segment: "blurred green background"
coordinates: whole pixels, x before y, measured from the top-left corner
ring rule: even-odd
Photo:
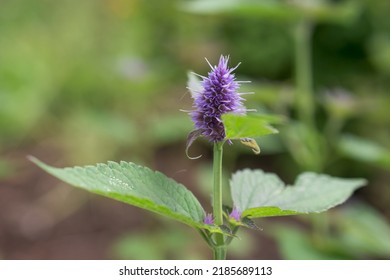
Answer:
[[[242,91],[255,91],[247,98],[246,106],[261,112],[283,114],[290,120],[280,128],[281,134],[258,139],[263,153],[257,157],[235,144],[225,150],[225,175],[244,167],[258,168],[277,173],[290,184],[300,171],[312,170],[342,177],[365,177],[370,185],[358,191],[348,203],[323,215],[257,220],[258,225],[264,230],[258,232],[242,231],[238,240],[234,241],[228,258],[294,259],[390,259],[390,100],[390,2],[379,0],[334,1],[306,0],[223,1],[93,0],[76,1],[24,0],[2,0],[0,12],[0,259],[210,259],[210,253],[200,236],[189,228],[135,208],[76,190],[45,174],[26,159],[29,154],[55,166],[85,165],[110,160],[132,161],[161,171],[190,188],[210,212],[211,147],[205,141],[199,141],[191,149],[191,153],[205,155],[199,160],[189,160],[184,153],[186,136],[193,127],[188,115],[178,110],[191,108],[192,102],[186,87],[187,70],[192,70],[204,76],[210,69],[203,57],[215,64],[221,54],[230,55],[231,67],[242,61],[236,72],[239,80],[252,80]],[[314,128],[299,118],[301,109],[297,104],[296,68],[302,61],[297,59],[295,29],[303,21],[310,24],[309,45],[312,52],[312,102],[305,107],[313,111]]]

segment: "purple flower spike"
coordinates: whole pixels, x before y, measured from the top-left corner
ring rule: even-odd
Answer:
[[[225,139],[225,129],[221,119],[221,115],[229,112],[239,114],[245,114],[246,109],[242,103],[243,99],[237,91],[239,87],[239,83],[235,79],[233,72],[237,67],[233,68],[228,68],[228,63],[229,57],[221,56],[217,66],[213,66],[209,63],[212,70],[209,72],[208,77],[203,77],[202,88],[199,93],[194,98],[194,106],[195,110],[190,113],[192,119],[195,125],[195,130],[198,131],[210,141],[214,143],[222,141]]]
[[[233,209],[229,216],[229,218],[231,218],[239,222],[241,218],[241,212],[235,207],[233,207]]]
[[[214,220],[212,214],[207,214],[203,221],[204,223],[208,225],[212,225],[214,224]]]

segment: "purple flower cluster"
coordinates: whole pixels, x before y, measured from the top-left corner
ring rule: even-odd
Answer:
[[[238,223],[241,219],[241,215],[242,213],[235,207],[233,207],[232,211],[229,215],[229,218],[231,218],[237,221]]]
[[[241,98],[237,91],[239,87],[239,83],[235,79],[233,72],[236,68],[228,68],[228,57],[221,56],[218,65],[214,67],[210,65],[212,69],[209,73],[207,77],[203,77],[202,86],[202,91],[194,97],[194,104],[195,110],[190,113],[192,119],[195,125],[196,130],[202,131],[200,133],[212,142],[219,142],[225,140],[225,129],[221,117],[222,114],[227,113],[245,114],[246,109],[242,103],[243,98]]]
[[[204,219],[203,222],[208,225],[212,225],[214,224],[214,220],[212,214],[207,214]]]

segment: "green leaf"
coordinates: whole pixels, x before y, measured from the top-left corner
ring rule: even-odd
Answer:
[[[282,118],[278,116],[264,115],[243,115],[227,114],[223,114],[222,119],[225,127],[226,137],[228,139],[233,139],[250,138],[262,136],[270,134],[278,133],[278,131],[269,124],[272,123],[282,123]]]
[[[167,177],[163,174],[159,172],[155,172],[145,167],[122,161],[120,163],[112,162],[105,164],[98,164],[94,166],[59,168],[49,166],[35,158],[30,158],[34,163],[52,175],[76,187],[129,204],[163,215],[174,219],[196,228],[212,229],[212,227],[204,224],[203,220],[205,213],[201,205],[192,193],[182,185]]]
[[[231,192],[234,204],[244,217],[248,216],[252,218],[262,217],[291,215],[305,213],[317,213],[322,212],[342,203],[352,195],[353,191],[366,184],[366,180],[362,179],[345,179],[307,172],[299,175],[293,186],[287,186],[274,174],[270,173],[266,173],[261,170],[253,170],[245,169],[234,174],[231,180]]]

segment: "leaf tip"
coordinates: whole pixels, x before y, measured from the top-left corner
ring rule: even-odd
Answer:
[[[44,163],[37,158],[31,155],[27,155],[29,156],[26,156],[27,160],[31,161],[31,162],[40,167],[42,167],[42,166]]]
[[[37,161],[37,158],[31,155],[27,155],[26,158],[30,161],[34,162]]]

